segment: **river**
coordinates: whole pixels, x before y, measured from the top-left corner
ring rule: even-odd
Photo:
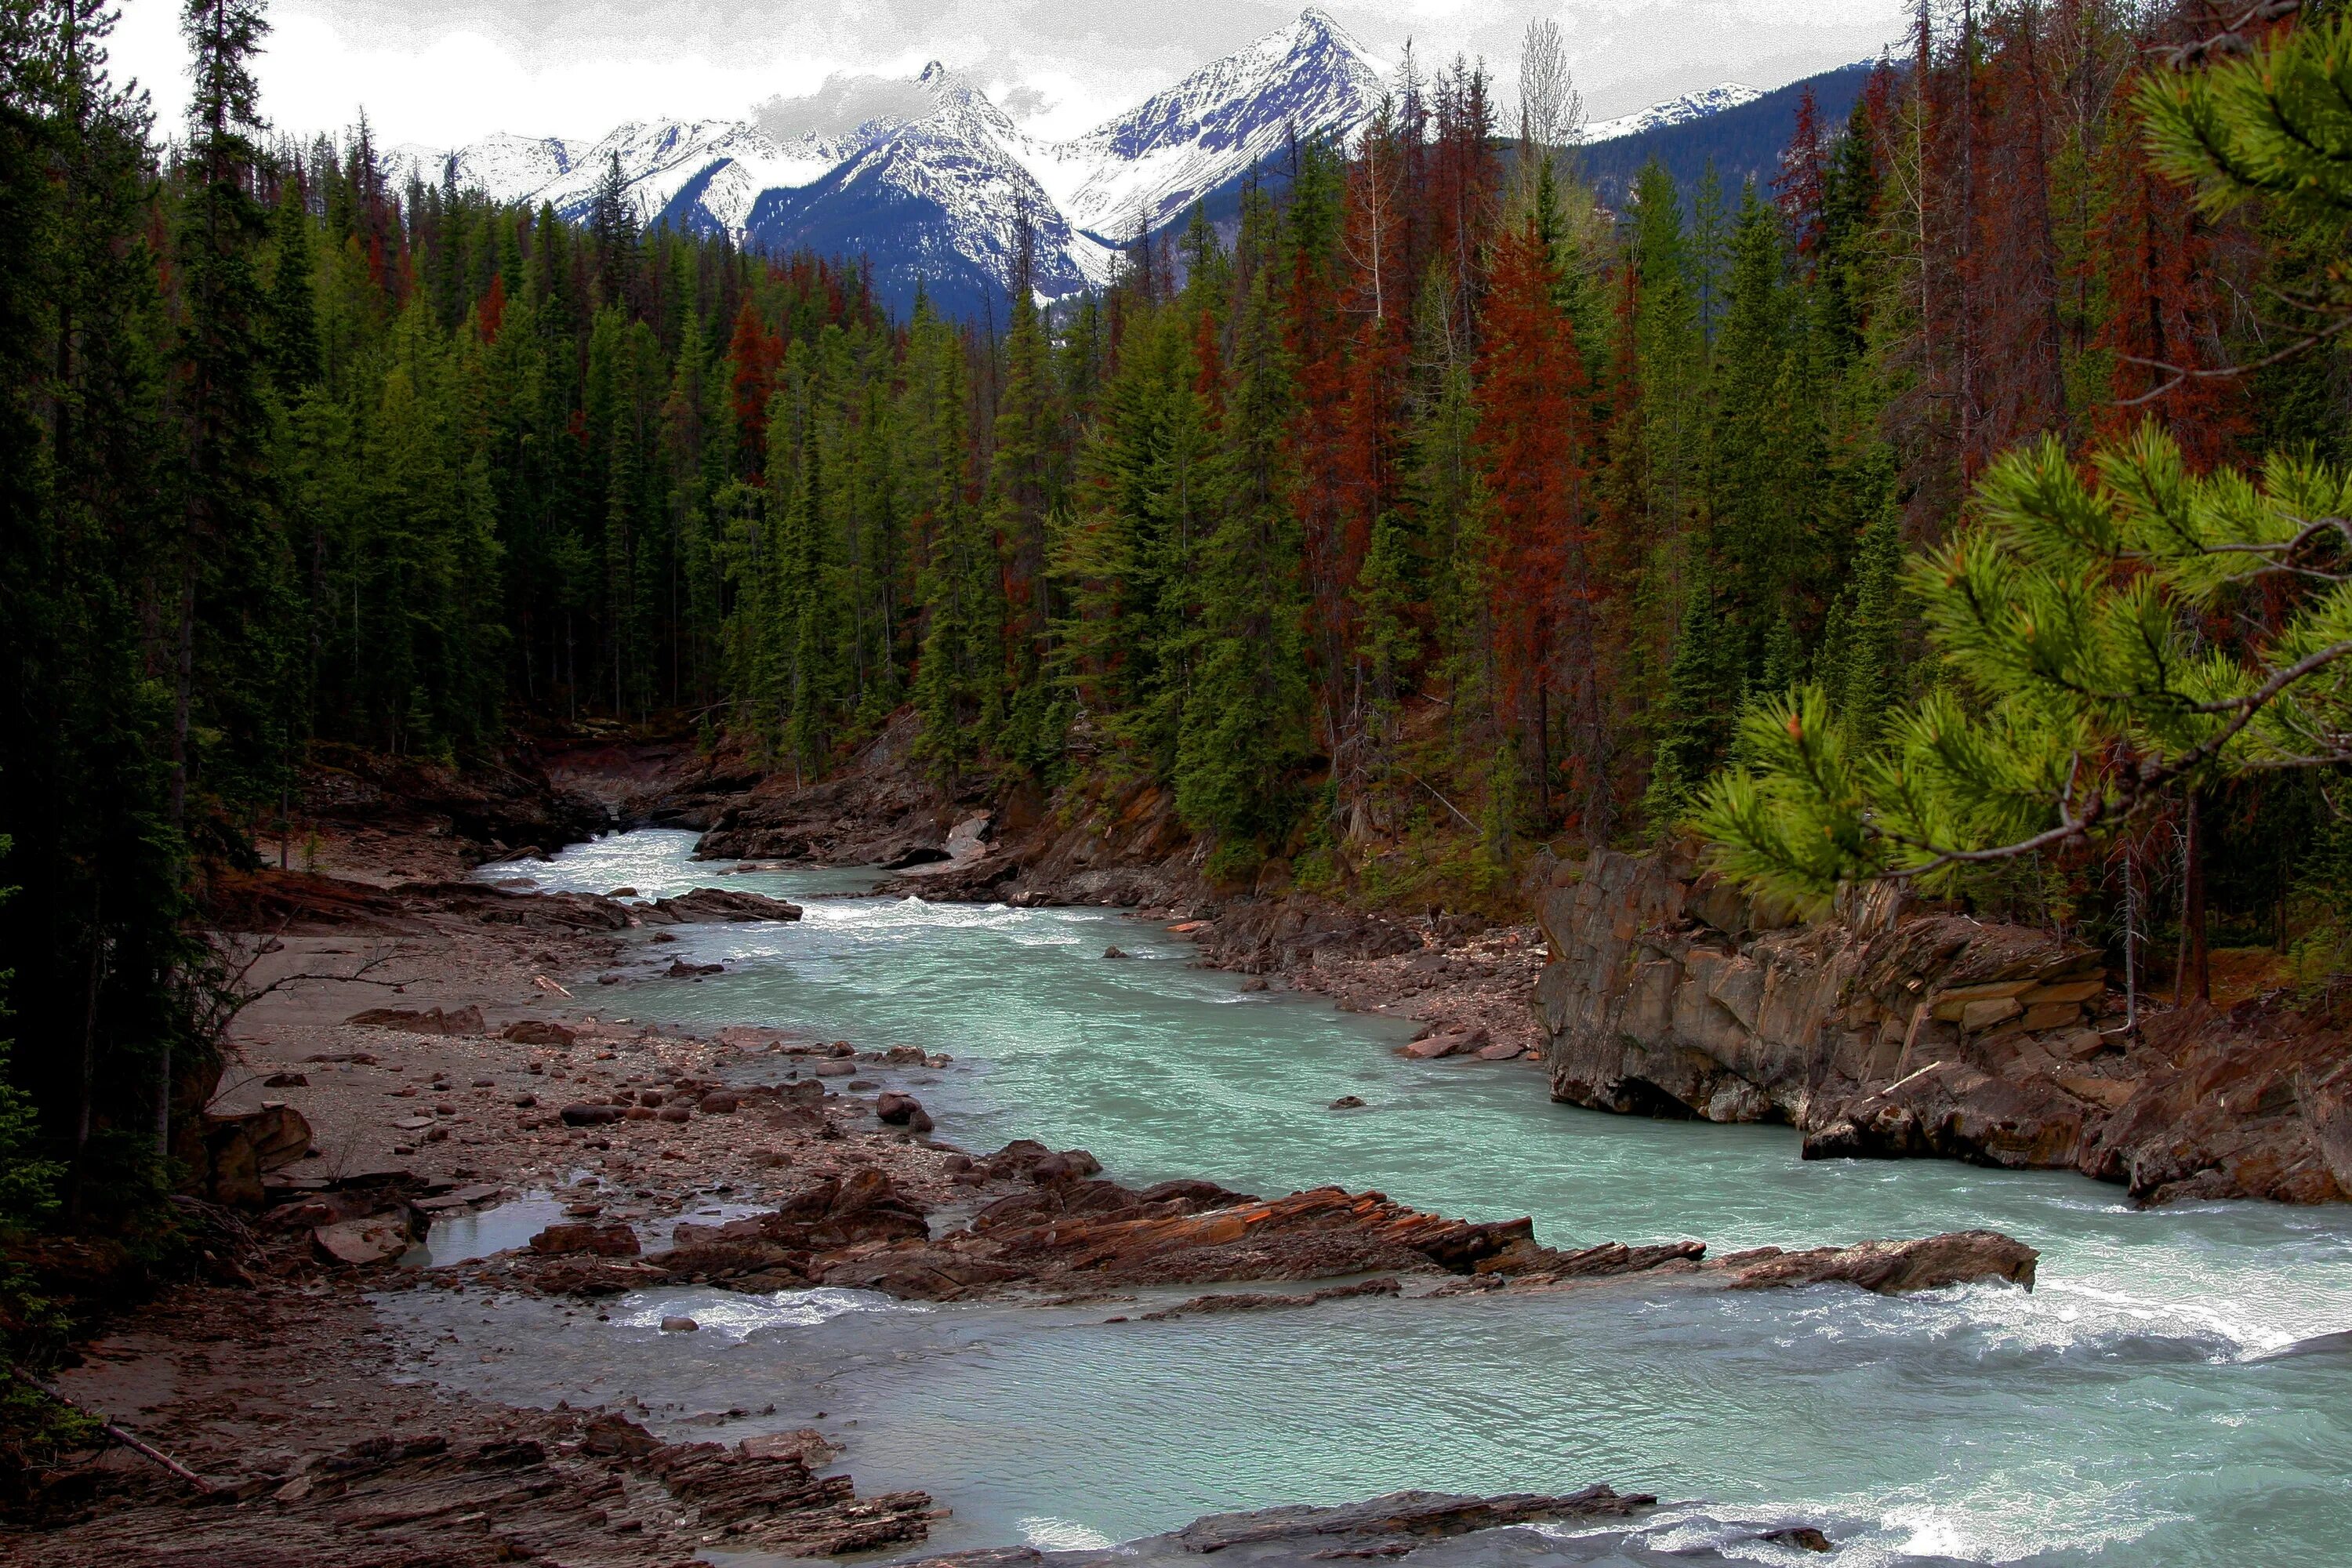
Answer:
[[[544,1302],[394,1293],[381,1309],[411,1332],[413,1372],[520,1403],[634,1401],[666,1433],[727,1436],[826,1420],[863,1491],[920,1486],[956,1510],[934,1545],[1088,1544],[1167,1530],[1206,1511],[1424,1487],[1458,1490],[1569,1489],[1597,1479],[1705,1508],[1666,1513],[1653,1543],[1704,1540],[1708,1517],[1822,1523],[1853,1563],[1937,1557],[1978,1562],[2278,1568],[2352,1561],[2352,1352],[2276,1354],[2295,1341],[2352,1327],[2352,1214],[2242,1203],[2137,1212],[2118,1189],[2065,1174],[1990,1172],[1947,1163],[1802,1163],[1790,1130],[1635,1120],[1550,1104],[1530,1064],[1412,1063],[1391,1052],[1411,1027],[1188,966],[1192,945],[1117,911],[939,905],[855,896],[871,879],[835,870],[713,875],[684,832],[641,831],[579,847],[529,873],[543,887],[667,893],[713,883],[803,901],[796,925],[683,927],[672,953],[729,964],[724,975],[632,987],[625,1009],[641,1021],[774,1024],[871,1047],[912,1042],[958,1059],[919,1089],[948,1140],[981,1151],[1019,1135],[1091,1150],[1122,1181],[1199,1175],[1264,1194],[1336,1181],[1471,1219],[1530,1214],[1548,1245],[1702,1237],[1718,1250],[1998,1227],[2042,1249],[2039,1289],[1977,1286],[1890,1300],[1840,1288],[1726,1297],[1666,1293],[1337,1303],[1311,1310],[1105,1325],[1106,1310],[903,1306],[832,1290],[758,1299],[683,1289],[625,1299],[605,1321]],[[661,1336],[658,1317],[684,1307],[708,1332]]]

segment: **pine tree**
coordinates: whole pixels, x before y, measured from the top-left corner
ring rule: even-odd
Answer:
[[[252,193],[260,122],[249,62],[268,29],[257,0],[188,0],[183,26],[194,57],[186,191],[173,236],[184,307],[178,405],[185,433],[184,529],[177,571],[179,597],[170,654],[173,697],[172,816],[185,820],[199,727],[221,736],[212,759],[224,772],[217,786],[230,795],[263,784],[259,776],[282,759],[279,655],[265,603],[281,584],[266,462],[264,299],[256,261],[268,226]]]
[[[1201,662],[1184,713],[1175,777],[1178,808],[1188,824],[1219,840],[1209,867],[1212,876],[1236,877],[1248,873],[1290,827],[1295,770],[1309,754],[1309,699],[1306,663],[1302,549],[1286,438],[1294,414],[1291,367],[1272,269],[1258,265],[1237,321],[1231,406],[1223,423],[1224,487],[1215,527],[1201,552],[1203,634]]]
[[[271,270],[266,318],[270,370],[279,397],[290,405],[320,374],[315,297],[316,262],[312,226],[299,178],[284,178],[272,225]]]

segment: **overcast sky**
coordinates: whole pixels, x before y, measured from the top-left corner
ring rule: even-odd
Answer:
[[[842,94],[842,76],[910,76],[934,58],[970,72],[1034,134],[1071,136],[1296,16],[1298,5],[1250,0],[276,0],[269,12],[274,30],[260,67],[265,114],[280,129],[303,133],[349,125],[363,107],[383,142],[461,143],[494,131],[594,137],[626,118],[739,118],[774,100]],[[1424,59],[1483,54],[1508,90],[1521,32],[1530,16],[1548,13],[1560,21],[1591,116],[1603,119],[1692,89],[1732,79],[1765,88],[1871,55],[1901,34],[1906,6],[1887,0],[1345,0],[1324,6],[1374,50],[1393,58],[1409,37]],[[117,78],[135,77],[153,93],[163,130],[176,130],[186,93],[179,0],[127,0],[112,49]]]

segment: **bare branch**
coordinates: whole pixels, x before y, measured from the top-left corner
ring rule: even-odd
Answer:
[[[2178,46],[2150,46],[2150,52],[2163,56],[2177,69],[2215,55],[2242,55],[2251,51],[2243,33],[2249,28],[2284,19],[2303,9],[2303,0],[2258,0],[2220,32],[2199,40]]]
[[[2111,400],[2115,406],[2130,407],[2156,401],[2167,396],[2187,382],[2233,379],[2285,362],[2316,349],[2352,327],[2352,312],[2347,312],[2324,327],[2258,360],[2213,369],[2187,369],[2163,362],[2126,354],[2118,356],[2123,362],[2156,371],[2170,377],[2157,386],[2133,397]]]

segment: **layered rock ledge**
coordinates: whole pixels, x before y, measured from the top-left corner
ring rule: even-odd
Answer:
[[[1199,1181],[1174,1181],[1139,1190],[1097,1177],[1092,1157],[1024,1142],[1006,1146],[983,1168],[996,1179],[1023,1175],[1030,1184],[982,1208],[966,1226],[932,1232],[932,1210],[872,1166],[804,1188],[774,1211],[715,1226],[678,1225],[670,1248],[641,1257],[629,1226],[563,1223],[541,1233],[529,1253],[483,1267],[511,1283],[548,1292],[600,1295],[664,1284],[716,1284],[756,1293],[818,1285],[868,1289],[908,1300],[1082,1299],[1151,1286],[1372,1279],[1306,1293],[1202,1295],[1143,1319],[1300,1306],[1367,1294],[1448,1295],[1504,1289],[1561,1289],[1636,1276],[1737,1290],[1843,1282],[1887,1295],[1987,1279],[2032,1286],[2038,1254],[2010,1237],[1986,1230],[1789,1253],[1769,1247],[1710,1259],[1698,1240],[1637,1246],[1612,1242],[1565,1252],[1536,1242],[1529,1217],[1478,1223],[1415,1211],[1379,1193],[1320,1187],[1265,1200]]]
[[[2341,1028],[2277,1004],[2162,1011],[2127,1030],[2097,953],[2038,931],[1914,905],[1894,888],[1842,898],[1832,917],[1808,925],[1771,900],[1744,897],[1677,850],[1641,858],[1606,851],[1553,867],[1538,903],[1551,957],[1537,986],[1553,1099],[1613,1111],[1727,1121],[1788,1121],[1804,1133],[1806,1157],[1937,1155],[2010,1168],[2072,1169],[2126,1185],[2143,1201],[2234,1195],[2318,1203],[2352,1197],[2352,1058]]]

